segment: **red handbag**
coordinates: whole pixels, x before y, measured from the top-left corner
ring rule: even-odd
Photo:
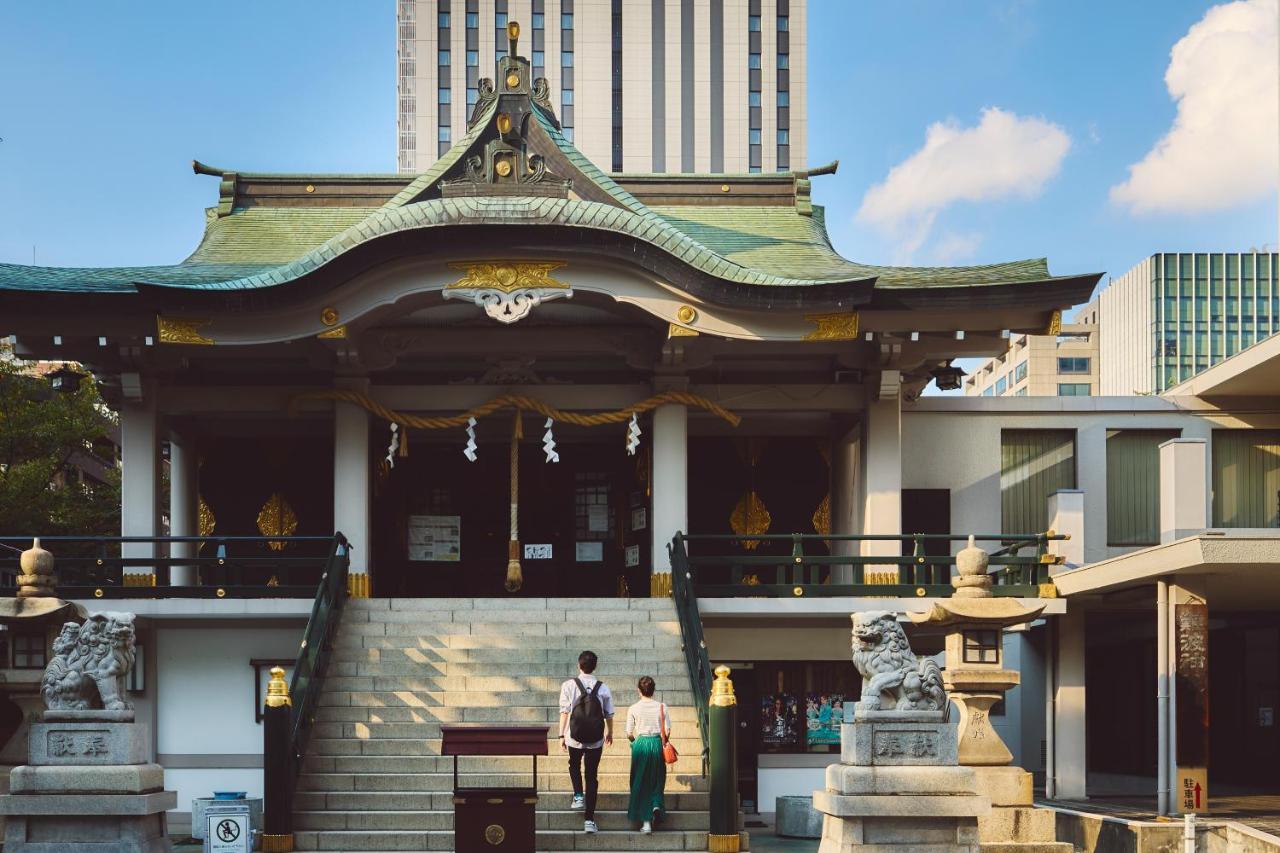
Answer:
[[[663,745],[662,749],[664,762],[669,765],[676,763],[679,757],[676,748],[670,743],[664,718],[663,711],[663,707],[660,703],[659,714],[660,737],[662,737]]]

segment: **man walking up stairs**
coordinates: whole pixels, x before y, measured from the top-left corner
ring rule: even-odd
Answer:
[[[451,759],[439,756],[441,723],[545,724],[548,728],[550,758],[538,762],[538,850],[614,851],[707,850],[707,780],[701,776],[701,743],[674,604],[670,599],[511,599],[369,599],[347,601],[327,675],[321,689],[317,719],[294,802],[296,843],[299,850],[370,851],[453,849]],[[670,711],[674,742],[681,756],[668,774],[668,815],[659,832],[643,836],[626,819],[630,757],[626,742],[605,747],[599,770],[598,834],[583,833],[583,812],[571,809],[572,791],[558,742],[559,687],[584,647],[598,652],[602,663],[596,674],[611,685],[618,703],[630,704],[639,675],[651,675]],[[462,760],[460,784],[473,787],[528,785],[530,759],[513,757],[479,757]],[[582,611],[599,615],[594,620],[576,618]]]

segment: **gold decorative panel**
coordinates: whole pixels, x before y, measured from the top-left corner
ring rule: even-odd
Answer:
[[[674,323],[669,324],[668,338],[681,337],[695,337],[699,336],[699,332],[695,330],[682,327]]]
[[[857,312],[839,312],[826,314],[811,314],[805,315],[805,319],[815,324],[816,328],[804,336],[803,340],[812,341],[835,341],[855,339],[858,333],[859,325],[859,316]]]
[[[523,288],[545,288],[568,289],[569,285],[550,276],[550,272],[565,266],[565,262],[552,261],[482,261],[478,262],[450,263],[450,267],[463,271],[464,277],[446,286],[445,290],[466,289],[496,290],[508,294]]]
[[[1043,334],[1047,336],[1056,336],[1060,334],[1061,328],[1062,315],[1061,310],[1055,310],[1052,314],[1049,322]]]
[[[345,339],[348,337],[347,332],[347,327],[344,325],[339,325],[318,334],[317,337],[321,339]]]
[[[753,535],[761,535],[768,532],[772,521],[770,513],[757,492],[751,491],[741,498],[731,513],[730,522],[731,529],[740,536]],[[759,545],[761,540],[744,540],[740,543],[745,550],[755,550]]]
[[[830,511],[831,497],[829,492],[822,500],[812,516],[812,524],[815,531],[822,535],[830,535],[831,529],[831,515]]]
[[[214,340],[201,334],[199,330],[210,324],[211,320],[204,318],[180,318],[157,315],[157,339],[159,343],[171,344],[210,345],[216,344]]]
[[[282,494],[277,492],[268,499],[260,511],[257,518],[257,525],[260,532],[263,536],[292,536],[298,525],[296,514]],[[287,543],[280,541],[272,541],[268,543],[270,548],[277,551],[283,550]]]
[[[197,517],[198,523],[198,532],[200,536],[205,537],[211,536],[214,532],[216,527],[216,519],[214,514],[211,509],[202,497],[198,501]]]

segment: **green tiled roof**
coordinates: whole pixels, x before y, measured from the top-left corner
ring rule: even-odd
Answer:
[[[0,264],[0,291],[97,292],[135,292],[138,284],[225,291],[266,288],[300,278],[360,245],[388,234],[433,227],[482,225],[563,226],[620,233],[659,249],[711,277],[741,285],[798,287],[875,280],[878,288],[960,287],[1049,280],[1046,262],[1035,260],[975,267],[911,268],[862,265],[840,257],[831,245],[820,206],[813,206],[812,215],[803,215],[795,205],[753,206],[705,203],[648,207],[592,163],[565,138],[542,108],[532,109],[540,131],[545,132],[572,168],[579,191],[583,179],[604,193],[606,200],[520,196],[439,197],[435,187],[483,136],[498,110],[496,101],[448,152],[381,207],[275,206],[261,203],[232,208],[235,189],[223,199],[222,215],[209,217],[201,243],[187,260],[172,266],[87,269],[34,267]]]

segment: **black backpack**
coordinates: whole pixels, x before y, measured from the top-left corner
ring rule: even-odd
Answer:
[[[578,678],[573,679],[581,693],[572,707],[569,719],[569,733],[572,738],[582,744],[592,744],[604,739],[605,719],[602,704],[597,695],[603,683],[598,680],[589,692]]]

